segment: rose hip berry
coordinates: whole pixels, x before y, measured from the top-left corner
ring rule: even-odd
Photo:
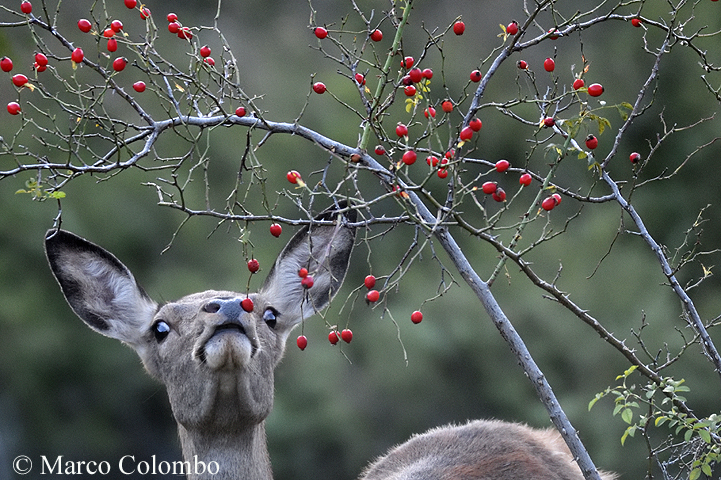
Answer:
[[[79,48],[75,48],[71,55],[71,60],[77,64],[81,63],[82,62],[84,58],[84,54],[82,49],[78,47]]]
[[[88,33],[92,29],[92,25],[90,21],[86,19],[80,19],[77,24],[79,29],[84,33]]]
[[[524,186],[529,186],[532,182],[532,177],[529,173],[525,173],[521,175],[519,179],[519,183]]]
[[[585,141],[587,148],[592,149],[593,149],[597,148],[598,144],[598,139],[592,134],[590,134],[586,137]]]
[[[7,111],[12,115],[17,115],[20,113],[21,109],[20,105],[16,102],[11,102],[7,104]]]
[[[32,11],[32,4],[28,1],[23,1],[20,7],[22,12],[26,14],[30,14]]]
[[[318,94],[323,94],[326,90],[326,86],[321,82],[315,82],[312,87],[314,92]]]
[[[506,193],[502,188],[498,187],[494,193],[493,192],[492,197],[496,202],[501,202],[505,201],[506,197]]]
[[[480,71],[478,70],[473,70],[470,74],[470,80],[474,82],[478,82],[482,79],[482,75]]]
[[[13,68],[13,63],[11,59],[9,57],[5,56],[0,59],[0,69],[5,72],[10,72]]]
[[[340,338],[339,334],[335,331],[331,331],[328,336],[328,338],[329,342],[333,345],[336,345],[340,339]]]
[[[639,18],[634,18],[631,20],[631,24],[635,27],[640,27],[642,23],[642,20]]]
[[[38,66],[47,66],[48,62],[47,56],[42,53],[39,52],[35,54],[35,61]]]
[[[600,84],[596,83],[592,84],[588,87],[588,94],[593,97],[597,97],[601,95],[604,91],[604,87]]]
[[[356,82],[360,85],[365,85],[366,83],[365,77],[364,75],[360,73],[356,73],[354,77]]]
[[[404,88],[404,92],[406,96],[411,97],[415,95],[417,91],[414,85],[409,85],[405,87]]]
[[[438,165],[440,160],[437,157],[433,156],[428,156],[426,159],[427,164],[432,167],[436,167]]]
[[[385,148],[381,145],[377,145],[374,150],[374,153],[377,155],[384,155],[386,152]]]
[[[433,75],[433,73],[432,69],[428,68],[422,70],[422,77],[428,79],[428,80],[432,79]]]
[[[549,211],[553,209],[556,205],[557,203],[555,198],[549,196],[542,201],[541,206],[544,210]]]
[[[411,165],[416,162],[417,156],[416,152],[412,150],[408,150],[403,154],[402,159],[403,163],[407,165]]]
[[[433,106],[429,106],[428,108],[424,110],[424,114],[426,118],[435,118],[436,114],[436,110]]]
[[[416,67],[413,67],[408,73],[408,74],[410,78],[413,83],[419,83],[423,79],[423,75],[422,70]]]
[[[309,273],[306,267],[301,267],[298,272],[298,276],[301,278],[303,278],[307,277]]]
[[[512,21],[506,28],[506,32],[507,34],[512,36],[517,34],[518,32],[518,24],[516,21]]]
[[[381,41],[383,37],[383,34],[381,30],[377,29],[376,29],[371,32],[370,37],[372,41],[377,42]]]
[[[189,40],[193,38],[193,35],[189,27],[181,27],[177,34],[178,38],[186,40]]]
[[[446,113],[448,113],[452,112],[453,108],[453,103],[449,100],[444,100],[441,104],[441,106],[442,110]]]
[[[448,169],[446,168],[440,168],[437,172],[437,176],[441,179],[445,179],[448,175]]]
[[[211,54],[211,48],[207,45],[203,45],[205,46],[201,47],[199,52],[201,56],[202,57],[209,57]]]
[[[380,297],[380,293],[376,290],[371,290],[367,293],[366,298],[368,302],[374,303],[378,301]]]
[[[477,132],[481,130],[482,126],[482,122],[481,120],[477,118],[473,118],[469,123],[469,127],[475,132]]]
[[[25,75],[21,74],[17,74],[12,77],[12,81],[15,86],[17,87],[21,87],[27,83],[28,79]]]
[[[401,67],[408,69],[412,68],[415,62],[414,58],[411,56],[406,56],[401,62]]]
[[[301,176],[298,171],[292,170],[288,172],[286,176],[288,181],[293,184],[296,184],[301,178]]]
[[[311,275],[307,275],[301,280],[301,284],[305,289],[309,289],[313,287],[314,283],[314,279]]]
[[[282,234],[282,227],[280,224],[274,223],[270,225],[270,234],[277,238],[278,237]]]
[[[543,123],[544,127],[553,127],[555,124],[555,119],[552,117],[547,117],[543,119]]]
[[[105,38],[109,38],[114,36],[116,32],[111,28],[108,28],[103,31],[103,35]]]
[[[315,27],[313,31],[315,35],[318,39],[324,39],[327,37],[328,33],[327,29],[323,27]]]
[[[551,58],[547,58],[544,62],[544,69],[548,72],[553,72],[555,68],[555,61]]]
[[[396,128],[395,131],[397,136],[399,137],[403,137],[408,135],[408,130],[407,126],[401,123],[398,123]]]
[[[517,66],[519,69],[526,70],[528,67],[528,65],[526,61],[524,60],[520,60],[517,62]]]
[[[465,30],[465,26],[464,22],[460,21],[456,21],[453,26],[453,30],[456,35],[461,35],[463,34]]]
[[[352,341],[353,335],[352,331],[349,329],[343,329],[341,333],[341,337],[344,342],[349,343]]]
[[[180,30],[180,24],[176,22],[170,22],[168,25],[168,31],[173,34],[177,34]]]
[[[307,337],[305,335],[301,335],[299,337],[298,335],[296,342],[298,347],[302,352],[307,347],[308,343]]]
[[[486,194],[491,194],[495,193],[498,187],[496,182],[489,181],[482,184],[482,191]]]
[[[417,324],[421,323],[422,319],[423,321],[423,316],[422,312],[418,311],[414,311],[411,315],[411,319],[412,323]]]
[[[140,93],[144,92],[146,88],[146,84],[142,81],[138,81],[133,84],[133,87],[136,92]]]
[[[364,280],[364,284],[366,288],[371,289],[375,286],[376,282],[376,278],[372,275],[367,275]]]
[[[465,141],[467,141],[471,139],[473,135],[474,131],[468,126],[462,129],[460,133],[460,140]]]
[[[235,115],[239,117],[242,117],[246,115],[246,111],[245,107],[241,106],[239,106],[235,111]]]
[[[246,298],[241,301],[241,306],[245,312],[252,312],[254,307],[253,301],[249,298]]]
[[[110,52],[115,52],[117,49],[117,40],[114,38],[109,38],[107,44],[107,50]]]
[[[113,62],[113,69],[118,72],[122,71],[125,67],[127,65],[128,61],[127,59],[123,57],[118,57],[120,58],[116,58]]]
[[[125,6],[129,9],[132,9],[136,7],[137,5],[137,0],[124,0],[124,1]]]
[[[143,21],[144,20],[151,16],[151,11],[147,7],[143,7],[140,12],[140,17]]]
[[[641,156],[639,153],[635,152],[634,152],[630,154],[629,159],[631,163],[635,164],[639,162],[641,158]]]
[[[248,261],[247,265],[248,269],[251,273],[255,273],[259,270],[260,266],[259,261],[256,259],[252,259]]]
[[[167,20],[170,24],[171,22],[175,22],[179,19],[178,18],[177,14],[171,12],[167,14]]]
[[[507,160],[503,159],[496,162],[495,167],[498,172],[505,172],[510,166],[510,162]]]
[[[123,29],[123,25],[121,21],[119,20],[113,20],[111,23],[111,28],[114,32],[118,33]]]
[[[577,90],[584,87],[585,85],[585,83],[583,79],[577,78],[579,79],[574,80],[573,85],[574,90]]]

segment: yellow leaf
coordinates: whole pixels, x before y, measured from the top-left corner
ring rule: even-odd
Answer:
[[[500,24],[499,23],[500,27],[505,34],[506,32],[506,26],[502,24]]]
[[[175,87],[178,91],[183,92],[184,92],[184,90],[179,84],[175,83]]]
[[[77,68],[77,63],[71,60],[71,62],[73,70],[76,70]]]

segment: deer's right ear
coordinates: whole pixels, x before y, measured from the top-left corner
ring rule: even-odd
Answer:
[[[127,267],[108,251],[74,234],[61,230],[50,230],[46,235],[45,245],[47,258],[53,273],[58,282],[67,301],[76,314],[92,329],[102,334],[122,341],[137,349],[142,348],[143,339],[158,307],[140,287]]]

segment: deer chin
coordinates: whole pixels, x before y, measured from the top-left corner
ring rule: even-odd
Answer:
[[[242,369],[247,366],[251,359],[257,351],[257,347],[248,335],[240,323],[230,322],[217,326],[212,334],[199,349],[198,356],[201,362],[211,369],[216,370],[233,370]]]

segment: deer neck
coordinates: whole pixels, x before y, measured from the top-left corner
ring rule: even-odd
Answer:
[[[239,479],[272,480],[272,471],[266,443],[265,424],[261,422],[236,432],[219,434],[215,432],[209,434],[197,431],[189,431],[179,424],[179,432],[184,460],[190,471],[188,475],[189,480],[231,480]]]

